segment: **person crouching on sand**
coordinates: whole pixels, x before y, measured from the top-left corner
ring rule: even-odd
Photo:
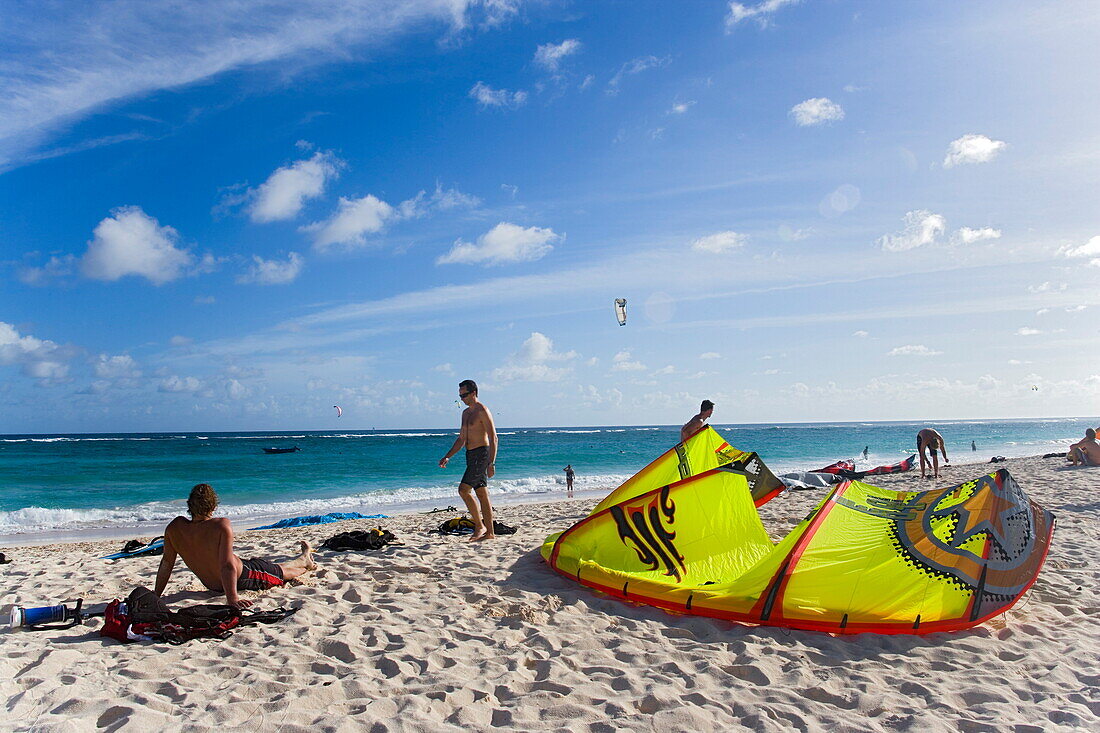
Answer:
[[[225,592],[227,605],[240,609],[250,607],[253,602],[239,597],[238,592],[242,590],[263,590],[280,585],[316,568],[309,543],[304,541],[300,542],[300,555],[289,562],[277,563],[264,559],[241,560],[233,551],[233,533],[229,518],[211,516],[218,504],[218,496],[209,484],[197,484],[192,490],[187,501],[190,519],[180,516],[173,520],[165,530],[163,555],[158,571],[154,591],[158,596],[162,595],[170,579],[178,555],[208,589]]]
[[[940,478],[940,467],[936,451],[938,449],[943,458],[946,466],[948,462],[944,440],[936,430],[929,428],[920,430],[917,436],[917,448],[920,460],[921,477],[926,478],[926,469],[931,462],[935,478]],[[925,454],[926,449],[930,455],[930,462]]]
[[[492,416],[488,408],[478,400],[478,389],[474,380],[465,380],[459,383],[458,396],[467,407],[462,413],[460,434],[448,452],[439,462],[440,468],[445,468],[450,458],[464,446],[466,447],[466,469],[459,485],[459,492],[476,527],[470,542],[495,538],[492,509],[487,490],[488,479],[494,476],[497,451],[497,435]],[[475,502],[474,491],[477,497]]]

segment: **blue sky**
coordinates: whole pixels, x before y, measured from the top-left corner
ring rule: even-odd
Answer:
[[[0,52],[0,432],[368,428],[446,426],[457,421],[456,382],[473,377],[503,425],[677,423],[710,397],[722,422],[1096,415],[1100,410],[1100,76],[1100,8],[1089,2],[880,3],[839,0],[628,2],[420,0],[361,2],[7,3]],[[611,303],[627,298],[629,324],[617,327]]]

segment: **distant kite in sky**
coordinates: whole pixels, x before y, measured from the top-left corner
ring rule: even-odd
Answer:
[[[626,312],[626,306],[627,302],[625,298],[617,298],[614,302],[614,308],[617,320],[620,326],[625,326],[627,317]]]
[[[337,416],[339,419],[342,415],[342,409],[339,405],[335,405],[333,407],[337,412]]]

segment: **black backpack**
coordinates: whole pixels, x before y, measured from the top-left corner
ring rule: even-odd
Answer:
[[[338,534],[326,540],[321,544],[319,549],[326,549],[339,551],[354,550],[377,550],[392,542],[396,541],[396,536],[391,532],[379,527],[374,529],[364,531],[360,530],[346,532]]]

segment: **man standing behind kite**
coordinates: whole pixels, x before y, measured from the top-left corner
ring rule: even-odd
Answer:
[[[450,458],[464,446],[466,447],[466,469],[459,485],[459,492],[466,505],[475,527],[471,542],[495,538],[492,509],[487,491],[487,482],[495,473],[495,460],[497,452],[497,435],[491,413],[485,405],[479,402],[477,384],[472,380],[465,380],[459,383],[458,396],[467,407],[462,413],[460,434],[448,452],[439,462],[440,468],[445,468]],[[477,500],[473,499],[476,490]]]
[[[692,435],[703,427],[706,421],[711,417],[715,404],[709,400],[703,400],[700,407],[700,412],[690,420],[681,428],[680,435],[680,442],[684,442]]]

